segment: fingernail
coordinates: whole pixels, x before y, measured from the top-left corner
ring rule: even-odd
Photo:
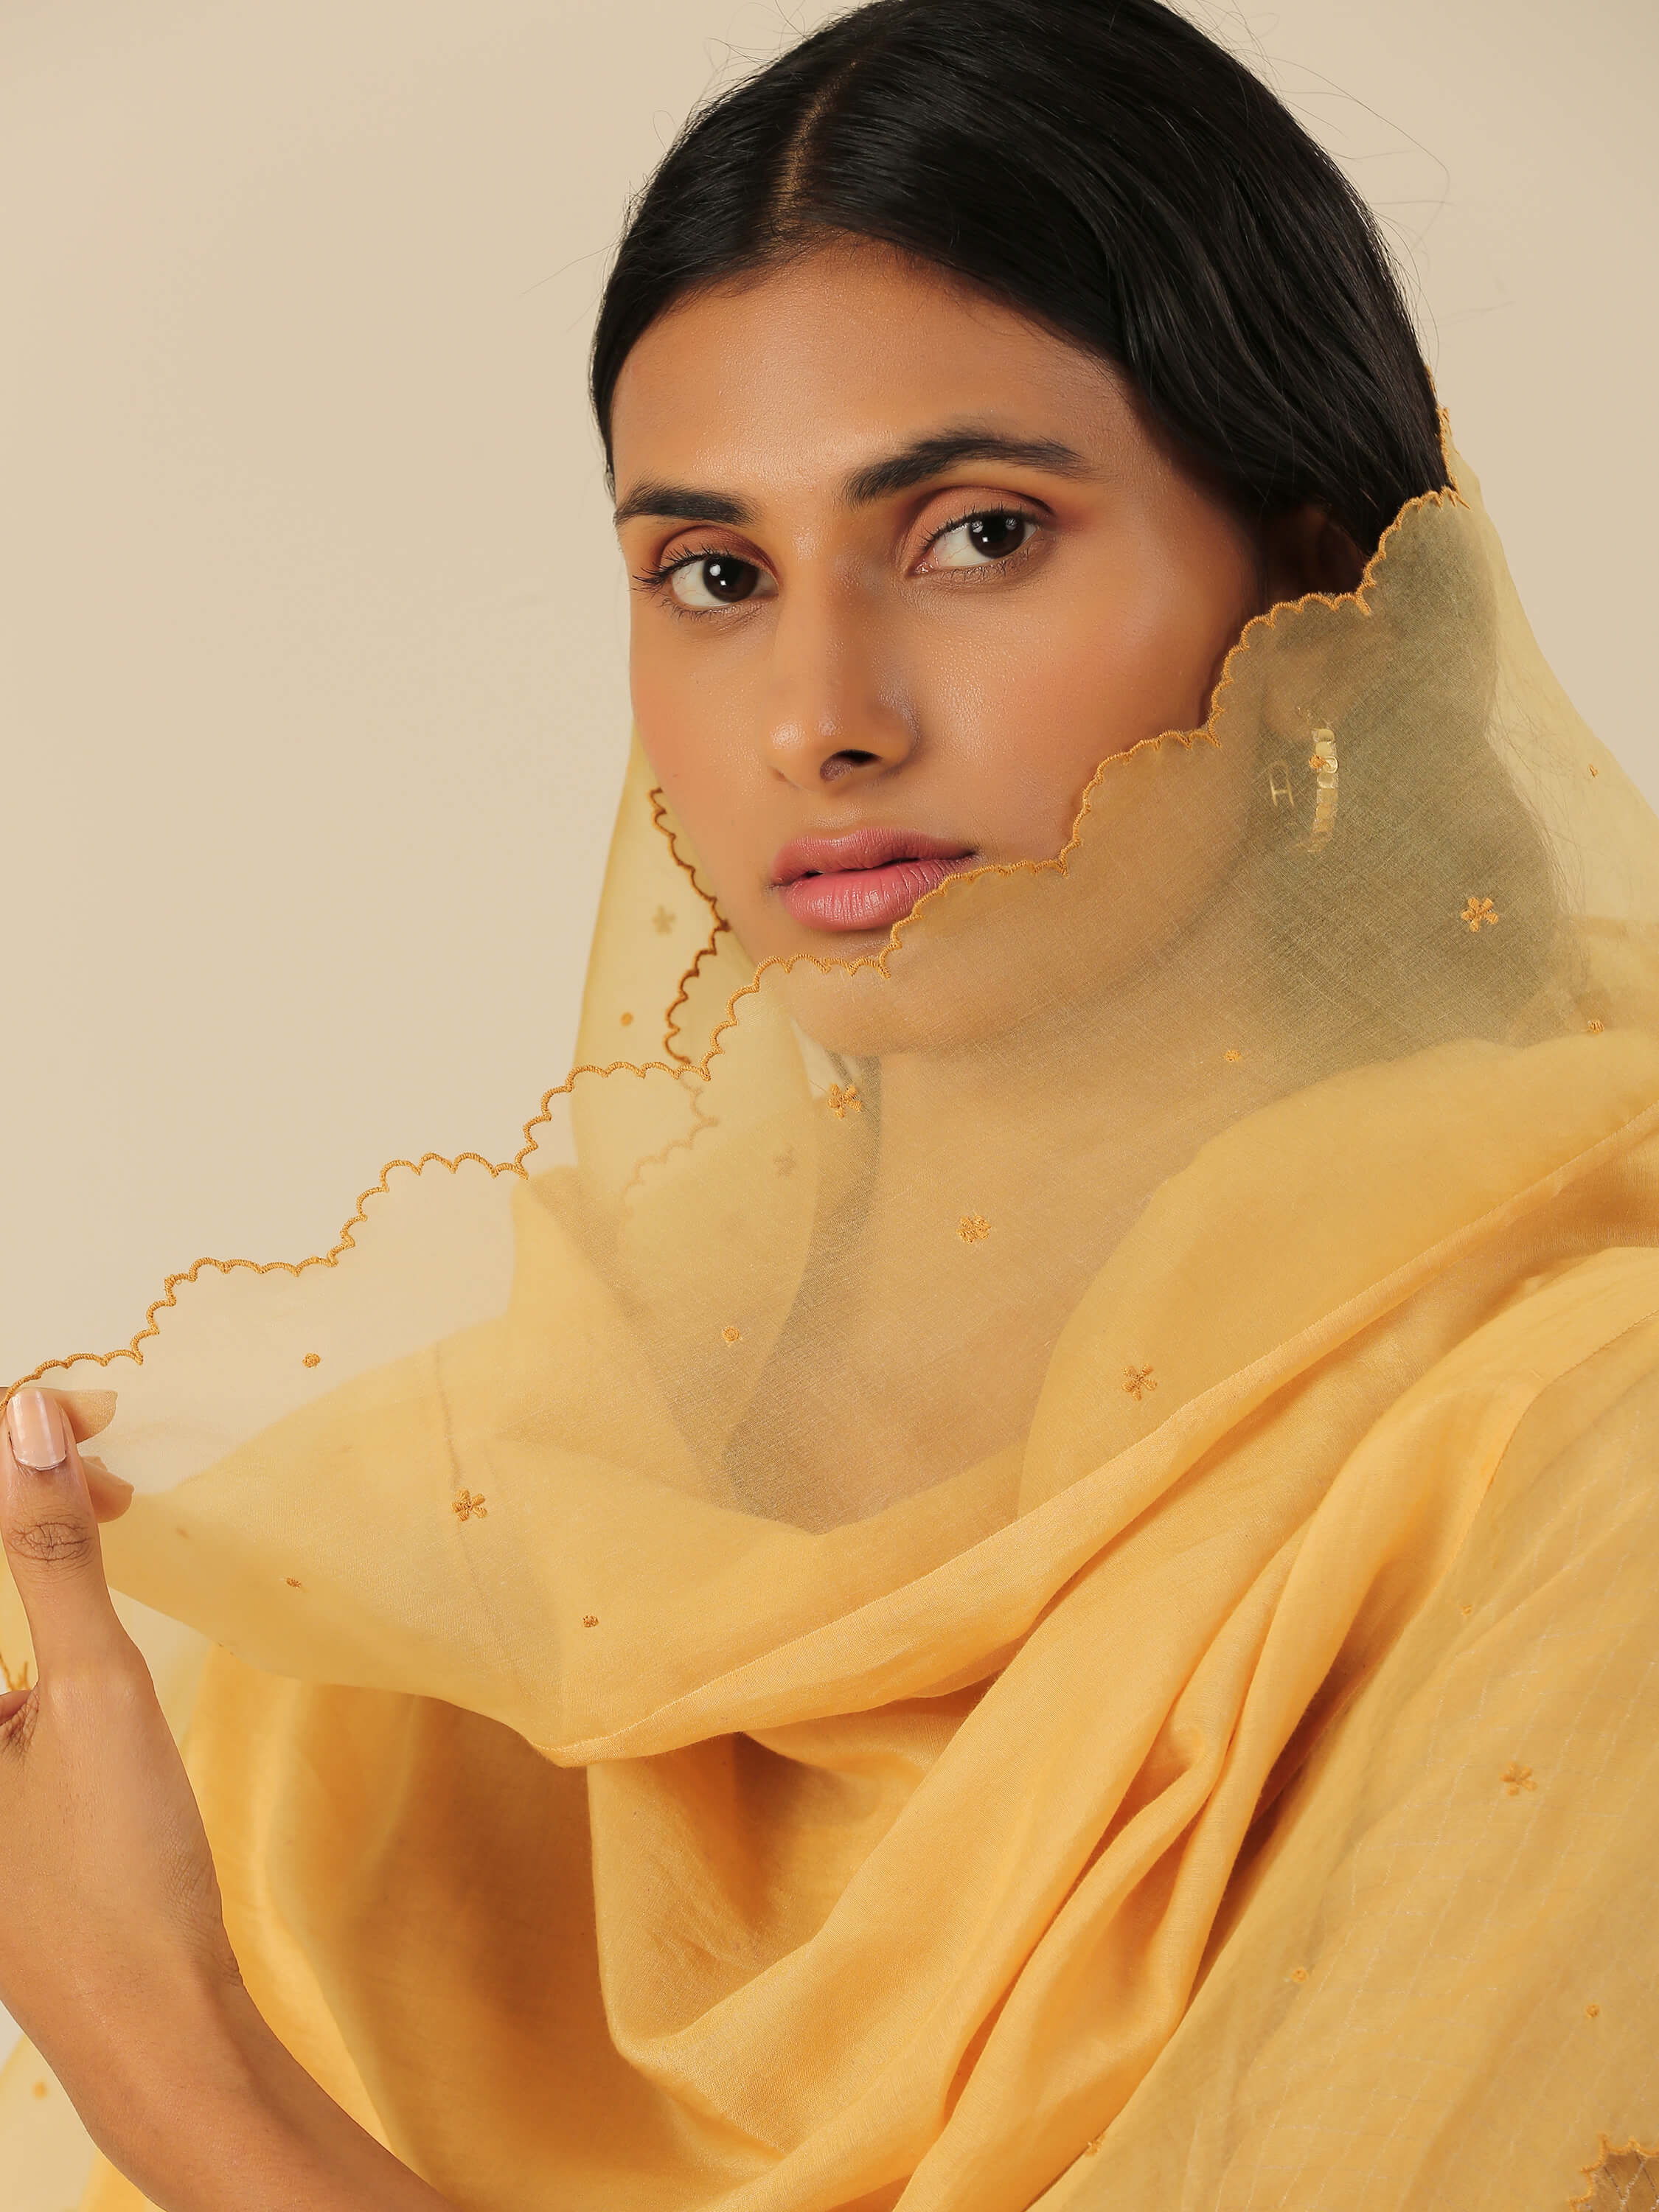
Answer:
[[[36,1472],[51,1472],[64,1463],[68,1456],[67,1433],[57,1406],[46,1392],[31,1389],[15,1393],[6,1406],[6,1419],[13,1454],[18,1462]]]

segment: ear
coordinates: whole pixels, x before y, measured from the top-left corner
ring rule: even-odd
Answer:
[[[1366,560],[1352,537],[1322,509],[1310,503],[1272,519],[1264,527],[1263,540],[1267,599],[1269,605],[1316,592],[1340,595],[1356,590],[1364,573]]]

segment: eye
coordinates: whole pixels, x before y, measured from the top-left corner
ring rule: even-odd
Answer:
[[[1037,526],[1033,518],[1015,510],[991,510],[975,514],[943,531],[928,549],[928,565],[945,568],[972,568],[1006,559],[1024,547]]]
[[[673,566],[667,579],[670,591],[682,606],[701,611],[738,604],[756,595],[765,580],[764,572],[756,564],[725,553],[696,556]]]

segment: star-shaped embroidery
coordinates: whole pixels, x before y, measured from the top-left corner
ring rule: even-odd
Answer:
[[[1147,1391],[1155,1391],[1158,1386],[1153,1369],[1150,1364],[1141,1368],[1132,1364],[1127,1367],[1122,1388],[1126,1393],[1132,1395],[1139,1401]]]
[[[1508,1795],[1517,1796],[1523,1790],[1534,1790],[1536,1785],[1533,1777],[1533,1770],[1527,1765],[1511,1759],[1499,1778]]]
[[[827,1103],[831,1112],[838,1119],[843,1119],[848,1110],[862,1111],[864,1103],[856,1087],[848,1085],[845,1088],[831,1083],[827,1094]]]
[[[452,1508],[464,1522],[475,1513],[480,1517],[487,1517],[487,1510],[483,1495],[476,1496],[465,1487],[459,1498],[452,1500]]]
[[[675,915],[660,903],[651,917],[653,926],[657,933],[665,935],[672,932],[676,920]]]
[[[1467,924],[1472,933],[1478,933],[1483,924],[1494,926],[1499,918],[1491,898],[1469,895],[1465,905],[1456,918]]]

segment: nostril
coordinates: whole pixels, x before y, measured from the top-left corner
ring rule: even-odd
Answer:
[[[875,761],[878,757],[871,750],[845,750],[830,756],[822,765],[820,770],[821,781],[833,781],[842,775]]]

